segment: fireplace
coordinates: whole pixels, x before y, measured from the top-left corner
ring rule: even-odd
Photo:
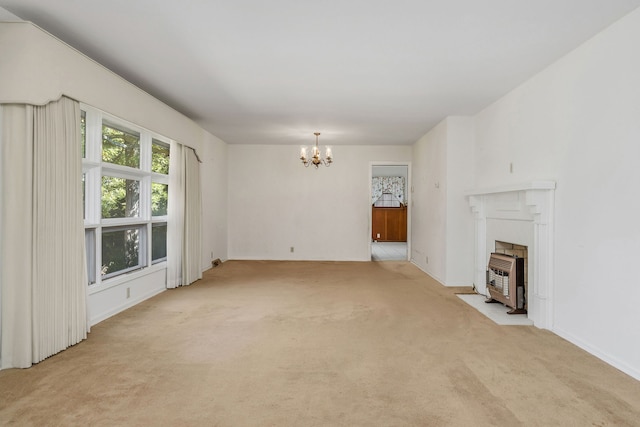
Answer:
[[[471,191],[466,193],[475,219],[474,285],[479,292],[486,295],[488,291],[486,285],[486,272],[490,254],[496,251],[496,242],[517,242],[517,245],[527,248],[527,266],[525,275],[526,287],[526,296],[528,316],[537,327],[551,329],[553,324],[553,220],[555,181],[535,181],[526,184]]]

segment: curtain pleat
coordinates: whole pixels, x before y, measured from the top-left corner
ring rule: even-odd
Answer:
[[[32,265],[32,192],[33,124],[33,107],[26,105],[2,105],[0,109],[1,114],[0,159],[0,297],[1,301],[0,342],[0,368],[26,368],[32,365],[31,349],[32,311],[31,301]]]
[[[184,240],[183,247],[182,278],[183,284],[189,284],[197,280],[202,278],[201,261],[201,199],[200,176],[200,165],[193,149],[186,149],[183,155],[185,172]]]
[[[167,288],[175,288],[182,285],[182,255],[184,220],[184,184],[185,180],[183,162],[183,146],[172,141],[170,149],[170,164],[168,212],[167,233]]]
[[[167,254],[167,287],[172,288],[189,285],[203,276],[200,265],[201,259],[201,198],[199,162],[193,149],[177,143],[171,143],[168,219]]]
[[[3,121],[2,211],[9,213],[1,217],[3,267],[18,258],[22,260],[19,269],[12,266],[2,273],[0,285],[2,292],[2,367],[27,367],[63,350],[86,338],[88,330],[86,298],[87,279],[85,257],[81,177],[82,173],[80,123],[80,108],[76,101],[64,97],[41,107],[17,106],[27,112],[32,111],[25,126],[33,131],[15,135],[22,124]],[[20,194],[16,195],[19,205],[7,206],[5,190],[10,189],[22,173],[20,163],[6,157],[6,147],[29,157],[28,176],[20,186]],[[20,253],[7,253],[7,246],[21,247]],[[6,306],[12,302],[23,308],[19,313]],[[5,106],[3,110],[3,118],[7,117],[14,108]],[[15,229],[22,231],[17,235],[11,235],[5,231]],[[12,185],[7,185],[6,176],[10,176]],[[5,320],[5,314],[11,317],[14,323]],[[14,133],[10,140],[4,137],[8,133]],[[15,295],[7,301],[4,295]],[[27,331],[24,327],[25,323],[31,325]],[[15,354],[10,359],[6,354]]]
[[[86,312],[86,289],[87,285],[85,255],[81,177],[82,171],[79,103],[64,97],[57,101],[34,109],[33,234],[33,322],[33,361],[38,362],[86,338],[87,331]]]

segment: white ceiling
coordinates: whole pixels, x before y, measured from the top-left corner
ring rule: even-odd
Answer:
[[[285,0],[187,0],[180,2],[145,0],[82,1],[74,0],[0,0],[0,6],[22,19],[31,21],[186,115],[228,143],[279,144],[313,144],[313,131],[321,132],[321,144],[412,144],[447,115],[469,115],[477,112],[639,5],[640,0]]]

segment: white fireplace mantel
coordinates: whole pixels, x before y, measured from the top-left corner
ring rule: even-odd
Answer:
[[[556,186],[555,181],[539,180],[529,182],[503,186],[473,190],[466,191],[466,196],[479,196],[493,194],[513,192],[532,190],[555,190]]]
[[[479,292],[486,294],[486,271],[488,259],[493,249],[495,240],[508,241],[528,246],[529,262],[528,275],[528,316],[538,328],[552,329],[553,323],[553,240],[554,196],[556,185],[554,181],[539,180],[524,183],[491,188],[473,190],[466,192],[475,220],[475,254],[474,285]]]

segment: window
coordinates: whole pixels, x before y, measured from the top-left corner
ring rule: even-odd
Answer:
[[[152,263],[157,263],[166,260],[167,252],[166,246],[167,234],[167,224],[169,187],[168,182],[170,151],[170,145],[157,139],[152,139],[152,150],[151,169],[152,173],[151,194],[151,214],[154,222],[152,226]]]
[[[392,194],[388,193],[384,193],[375,201],[374,206],[377,207],[401,207],[401,202],[395,197]]]
[[[111,278],[165,261],[167,248],[167,222],[168,212],[170,141],[166,138],[82,104],[81,131],[82,137],[84,206],[85,210],[85,239],[87,250],[87,265],[90,286],[98,285]]]
[[[102,160],[103,162],[136,168],[140,168],[140,134],[136,132],[119,129],[112,125],[102,124]]]
[[[144,259],[144,231],[147,227],[138,226],[133,227],[106,227],[102,229],[102,262],[101,275],[105,278],[144,267],[146,263]]]
[[[95,255],[95,229],[91,228],[85,228],[85,236],[86,258],[88,278],[89,285],[95,284],[96,280]]]
[[[81,111],[81,140],[82,154],[82,158],[86,158],[86,113],[85,111]]]
[[[166,239],[167,237],[167,223],[158,223],[152,225],[152,261],[155,263],[160,261],[166,259],[167,253]]]
[[[168,175],[169,171],[169,156],[170,148],[169,144],[164,143],[153,138],[152,143],[152,172]]]
[[[101,194],[102,218],[127,218],[140,216],[140,180],[120,178],[107,175],[102,175],[102,181]]]

